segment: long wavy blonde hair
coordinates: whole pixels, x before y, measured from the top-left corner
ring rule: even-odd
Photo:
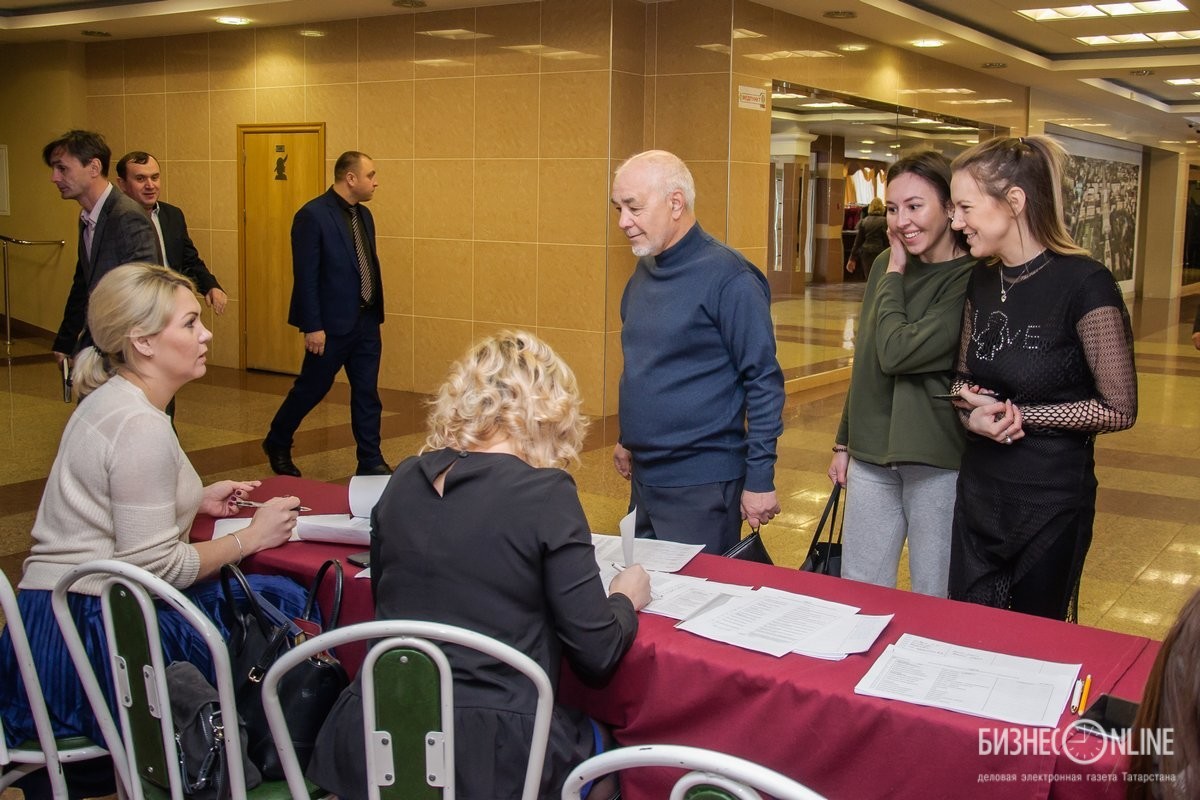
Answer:
[[[465,355],[451,366],[448,377],[431,401],[425,450],[448,448],[469,450],[502,434],[508,438],[519,456],[534,467],[565,467],[578,460],[588,422],[580,413],[581,401],[574,373],[549,345],[526,331],[502,331],[472,346]]]

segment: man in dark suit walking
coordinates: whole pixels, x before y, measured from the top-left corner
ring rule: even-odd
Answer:
[[[373,159],[358,151],[343,152],[335,164],[333,185],[325,193],[304,205],[295,215],[291,232],[294,285],[288,322],[303,332],[306,351],[299,376],[274,418],[262,445],[276,474],[301,476],[291,457],[292,438],[303,419],[327,394],[339,369],[345,368],[351,391],[351,425],[357,445],[358,475],[391,473],[380,449],[381,403],[378,392],[378,376],[381,353],[380,327],[384,314],[381,274],[375,243],[375,228],[371,212],[362,205],[373,197],[377,184]]]
[[[92,342],[86,330],[86,313],[89,294],[99,280],[110,270],[125,263],[140,262],[161,263],[156,234],[141,207],[113,186],[107,179],[111,152],[102,135],[91,131],[72,130],[43,147],[43,160],[52,170],[51,180],[59,190],[62,198],[76,200],[81,206],[78,257],[71,289],[65,306],[63,320],[53,345],[55,360],[61,363]]]
[[[116,165],[118,184],[124,193],[137,202],[144,208],[156,230],[165,265],[187,276],[194,282],[210,308],[219,316],[224,311],[228,298],[215,276],[210,272],[189,235],[185,218],[181,208],[159,200],[161,185],[161,171],[157,158],[143,151],[133,151],[123,155]]]

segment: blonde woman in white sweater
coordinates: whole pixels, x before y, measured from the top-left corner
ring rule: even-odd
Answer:
[[[236,500],[254,489],[259,482],[221,481],[205,488],[178,442],[164,408],[184,384],[206,373],[205,357],[213,334],[204,327],[191,280],[164,267],[133,263],[113,270],[98,283],[89,300],[88,327],[95,343],[76,355],[72,379],[81,401],[65,428],[33,527],[31,555],[25,561],[18,599],[57,736],[84,735],[100,743],[101,737],[50,610],[49,595],[57,580],[76,564],[110,557],[142,567],[189,594],[221,627],[219,583],[210,580],[222,565],[286,542],[296,523],[297,497],[274,498],[259,510],[249,528],[219,540],[190,543],[189,530],[197,512],[224,517],[237,513]],[[36,737],[6,631],[0,644],[0,708],[9,744]],[[77,582],[69,600],[97,672],[108,674],[107,655],[99,609],[98,582]],[[166,660],[191,660],[212,676],[207,652],[191,628],[171,611],[159,614]],[[301,613],[304,590],[286,578],[253,575],[250,583],[291,617]]]

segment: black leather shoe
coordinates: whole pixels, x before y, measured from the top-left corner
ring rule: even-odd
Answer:
[[[268,458],[271,469],[277,474],[295,477],[301,477],[301,472],[291,459],[290,448],[282,448],[273,446],[264,440],[262,447]]]
[[[375,475],[390,475],[393,471],[391,467],[385,462],[380,463],[372,466],[364,466],[360,464],[357,469],[356,474],[360,476]]]

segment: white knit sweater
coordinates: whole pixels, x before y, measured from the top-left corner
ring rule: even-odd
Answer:
[[[181,448],[166,414],[152,405],[139,388],[117,375],[86,397],[67,422],[32,530],[33,543],[19,588],[49,590],[71,567],[97,559],[113,558],[144,568],[180,589],[192,585],[199,571],[199,556],[188,540],[188,532],[201,501],[204,486]],[[72,590],[83,594],[99,594],[100,580],[80,580]]]

